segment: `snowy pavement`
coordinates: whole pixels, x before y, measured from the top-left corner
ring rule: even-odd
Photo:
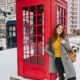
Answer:
[[[74,43],[80,46],[80,36],[74,36],[71,38],[69,38],[69,41],[72,43]]]
[[[7,49],[6,50],[0,51],[0,80],[10,80],[10,76],[17,77],[17,78],[19,77],[21,80],[30,80],[30,79],[24,79],[24,78],[17,76],[17,48]],[[80,80],[80,49],[77,55],[77,61],[73,63],[75,67],[76,70],[76,73],[77,73],[77,80]],[[72,40],[74,40],[73,44],[75,41],[74,37]],[[78,40],[77,41],[78,42]],[[71,40],[71,39],[70,39]],[[70,41],[71,42],[71,41]],[[79,47],[80,48],[80,47]],[[57,79],[58,80],[58,79]]]
[[[12,48],[14,49],[8,49],[1,51],[0,52],[0,80],[10,80],[10,77],[14,77],[18,78],[22,80],[30,80],[28,79],[23,79],[22,77],[18,76],[17,75],[17,48]]]
[[[10,76],[13,75],[17,74],[17,54],[16,56],[17,51],[15,47],[14,49],[9,49],[1,51],[0,52],[0,80],[10,80]]]

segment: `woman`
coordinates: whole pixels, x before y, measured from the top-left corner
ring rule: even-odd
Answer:
[[[70,59],[68,54],[67,53],[66,48],[69,52],[71,49],[68,38],[65,34],[65,26],[61,24],[58,24],[55,28],[53,32],[53,33],[49,39],[47,44],[45,48],[45,50],[49,55],[49,72],[52,73],[57,73],[58,71],[59,76],[59,80],[64,80],[65,78],[64,77],[64,73],[66,73],[66,76],[67,80],[76,80],[76,74],[73,64]]]

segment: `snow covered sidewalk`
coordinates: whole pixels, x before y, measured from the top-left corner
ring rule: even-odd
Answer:
[[[17,76],[17,48],[12,48],[14,49],[9,49],[1,51],[0,52],[0,80],[10,80],[10,76]],[[25,79],[21,78],[21,80],[28,80],[30,79]]]

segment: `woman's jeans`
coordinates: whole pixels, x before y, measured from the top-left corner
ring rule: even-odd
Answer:
[[[59,80],[64,80],[64,73],[65,73],[64,69],[61,58],[55,58],[55,64],[59,74]],[[73,78],[69,78],[66,80],[76,80],[76,77],[71,77]]]
[[[55,64],[59,74],[59,80],[64,80],[64,73],[65,73],[64,69],[61,58],[60,57],[58,58],[59,57],[55,58]]]

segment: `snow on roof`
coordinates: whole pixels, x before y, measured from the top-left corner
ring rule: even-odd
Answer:
[[[10,19],[7,21],[16,20],[16,16],[15,18]]]

